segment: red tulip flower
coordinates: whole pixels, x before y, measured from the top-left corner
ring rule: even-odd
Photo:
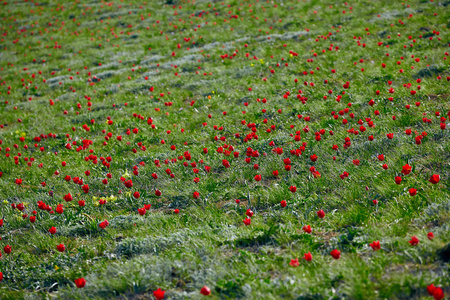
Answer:
[[[294,258],[296,259],[291,259],[290,263],[288,264],[293,267],[298,267],[300,265],[299,262],[298,258]]]
[[[10,254],[12,250],[11,246],[7,245],[4,247],[4,251],[6,254]]]
[[[368,244],[371,246],[374,251],[380,250],[381,249],[380,246],[380,241],[373,241],[375,242]]]
[[[153,294],[156,300],[160,300],[164,299],[165,291],[161,290],[161,288],[156,289],[158,290],[153,291]]]
[[[246,226],[251,225],[251,219],[247,217],[247,219],[246,217],[243,221]]]
[[[305,253],[303,258],[307,261],[308,261],[308,262],[312,260],[312,258],[313,258],[311,253],[309,252],[307,253]]]
[[[211,290],[206,286],[205,286],[201,288],[200,293],[206,296],[210,295],[211,294]]]
[[[414,246],[418,245],[420,241],[419,240],[416,236],[412,236],[410,241],[408,242],[413,246]]]
[[[304,225],[302,229],[305,233],[309,233],[308,234],[312,232],[311,226],[310,225],[306,225],[305,226]]]
[[[319,218],[323,219],[325,216],[325,212],[323,210],[319,210],[318,212],[317,210],[317,214]]]
[[[287,206],[287,204],[286,200],[282,200],[280,203],[281,207],[283,208]]]
[[[86,280],[83,278],[79,278],[74,281],[78,289],[79,288],[84,288],[86,284]]]
[[[436,174],[434,174],[430,177],[429,182],[433,184],[437,184],[440,180],[440,175]]]
[[[62,244],[57,245],[57,250],[60,252],[64,252],[65,250],[65,245],[61,243]]]
[[[408,175],[411,172],[412,168],[410,165],[407,164],[402,167],[402,171],[401,171],[404,175]]]
[[[429,232],[427,235],[427,237],[429,240],[433,240],[434,239],[434,235],[433,232]]]
[[[331,256],[335,259],[336,259],[336,260],[340,258],[340,256],[341,252],[339,250],[335,249],[334,250],[330,252]]]

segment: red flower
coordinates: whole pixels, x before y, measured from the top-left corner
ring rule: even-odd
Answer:
[[[303,226],[302,230],[306,233],[311,233],[312,232],[311,227],[310,225],[307,225]]]
[[[86,284],[86,280],[83,278],[79,278],[74,281],[77,287],[80,288],[84,288]]]
[[[380,241],[373,241],[375,242],[368,244],[371,246],[374,251],[380,250],[381,249],[380,246]]]
[[[211,294],[211,290],[206,286],[205,286],[201,288],[200,293],[206,296],[210,295]]]
[[[298,267],[299,265],[299,263],[298,258],[294,258],[296,259],[291,259],[291,262],[288,264],[293,267]]]
[[[402,171],[401,172],[405,175],[409,174],[411,172],[412,168],[410,165],[407,164],[402,167]]]
[[[412,236],[410,241],[408,242],[413,246],[414,246],[418,245],[420,241],[419,240],[416,236]]]
[[[431,182],[433,184],[437,184],[440,180],[440,175],[436,174],[434,174],[430,177],[429,182]]]
[[[339,250],[335,249],[334,250],[330,252],[331,256],[335,259],[339,259],[340,257],[341,252]]]
[[[6,254],[10,254],[12,250],[11,246],[7,245],[4,247],[4,251]]]
[[[283,208],[287,206],[287,204],[286,200],[282,200],[280,203],[281,207]]]
[[[67,194],[62,198],[67,202],[69,202],[73,200],[73,198],[71,194],[69,193]]]
[[[317,213],[318,217],[322,219],[323,218],[325,217],[325,212],[322,210],[321,210],[317,211]]]
[[[200,195],[199,194],[196,190],[193,194],[193,198],[196,199],[198,199]]]
[[[434,294],[436,287],[435,288],[434,284],[431,284],[427,286],[427,292],[428,292],[430,296],[434,295]]]
[[[56,233],[57,231],[55,227],[52,227],[48,230],[52,235]]]
[[[307,253],[305,253],[303,258],[307,261],[311,261],[312,259],[313,258],[311,253],[309,252]]]
[[[252,217],[254,214],[254,213],[251,209],[247,209],[246,214],[248,217]]]
[[[138,213],[143,216],[144,215],[146,214],[147,210],[145,208],[144,206],[144,208],[140,208],[138,209]]]
[[[161,290],[161,288],[156,289],[158,290],[153,291],[153,296],[154,294],[155,299],[160,300],[162,300],[164,297],[165,291]]]
[[[178,214],[179,213],[179,209],[175,209],[174,212],[176,214]]]
[[[135,196],[133,197],[137,199],[140,198],[140,194],[137,190],[136,192],[134,192],[133,196]]]
[[[444,299],[444,292],[442,288],[440,287],[435,287],[435,289],[433,295],[434,299],[436,300],[440,300]]]
[[[65,251],[65,247],[64,244],[60,243],[62,244],[57,245],[57,250],[60,252],[64,252]]]
[[[411,196],[415,196],[417,193],[417,189],[412,188],[408,190],[410,191],[409,192]]]
[[[289,189],[292,193],[295,193],[297,189],[296,186],[290,186]]]
[[[398,185],[401,183],[402,179],[401,177],[397,176],[395,178],[395,183]]]
[[[247,217],[247,219],[246,217],[243,221],[246,226],[250,225],[251,223],[251,219]]]
[[[3,274],[4,273],[0,272],[0,283],[3,279]]]
[[[429,232],[427,235],[427,237],[429,240],[433,240],[434,239],[434,235],[433,232]]]
[[[257,175],[254,177],[255,181],[259,182],[262,178],[261,175],[257,174],[259,175]]]

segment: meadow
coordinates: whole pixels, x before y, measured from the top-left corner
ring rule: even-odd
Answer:
[[[445,299],[450,293],[450,0],[369,1],[311,0],[155,0],[107,1],[2,0],[0,12],[0,299],[365,299]]]

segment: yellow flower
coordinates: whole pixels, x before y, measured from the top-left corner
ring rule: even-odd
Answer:
[[[25,131],[24,133],[23,131],[20,135],[22,136],[20,137],[25,137],[26,135]]]
[[[290,55],[291,59],[293,56],[292,52]]]
[[[255,65],[252,63],[251,66],[252,67]]]
[[[208,95],[208,99],[211,99],[211,97],[212,96]]]
[[[263,64],[264,64],[264,60],[262,59],[260,59],[260,63]]]
[[[55,271],[59,270],[59,268],[56,264],[54,267]]]
[[[126,178],[130,178],[130,175],[126,169],[125,174],[122,175],[122,177]]]
[[[3,200],[3,204],[8,204],[9,202],[7,200]]]

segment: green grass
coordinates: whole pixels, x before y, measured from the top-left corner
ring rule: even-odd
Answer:
[[[448,250],[450,240],[449,29],[449,2],[412,0],[405,2],[359,1],[347,4],[343,1],[198,1],[58,2],[46,0],[38,3],[22,0],[1,5],[0,84],[0,215],[5,219],[1,228],[0,299],[152,299],[155,289],[165,290],[167,299],[201,298],[200,289],[207,285],[213,299],[432,299],[426,289],[431,283],[450,293]],[[248,227],[243,222],[248,208],[255,212]],[[85,288],[77,288],[73,280],[83,277],[87,282]],[[53,213],[38,208],[38,200],[50,206]],[[440,182],[432,185],[429,181],[432,174],[440,174]],[[381,250],[373,251],[369,244],[379,239]],[[144,217],[137,213],[146,204],[152,204]],[[412,165],[411,174],[401,174],[404,164]],[[342,253],[338,261],[329,253],[336,248]],[[421,242],[415,247],[407,242],[415,235]],[[314,256],[310,263],[301,258],[308,251]],[[121,178],[133,180],[133,187],[127,188]],[[292,170],[286,171],[283,160],[289,158]],[[300,265],[295,268],[288,263],[299,257]],[[304,225],[311,225],[312,234],[303,233]],[[56,213],[57,204],[64,204],[64,213]],[[74,197],[70,203],[63,200],[68,192]],[[24,202],[23,212],[11,207]],[[104,230],[98,226],[103,220],[110,222]],[[47,231],[54,225],[58,231],[53,236]],[[63,243],[66,252],[58,252],[56,246]],[[322,220],[316,214],[320,209],[326,214]],[[10,254],[3,252],[6,245],[13,247]],[[393,180],[397,175],[403,177],[400,185]],[[74,176],[83,180],[82,186],[73,181]],[[283,154],[277,155],[272,149],[283,148]],[[98,199],[107,199],[106,205],[98,205]],[[418,145],[414,138],[426,134]],[[90,189],[86,194],[81,187],[86,183]],[[409,189],[417,189],[417,195],[410,196]],[[322,130],[320,142],[314,136]],[[36,222],[29,221],[35,210]],[[343,147],[347,137],[352,145]],[[312,166],[321,176],[313,176]],[[426,238],[433,231],[434,240]],[[76,150],[85,142],[88,147]],[[231,167],[222,165],[225,158]]]

